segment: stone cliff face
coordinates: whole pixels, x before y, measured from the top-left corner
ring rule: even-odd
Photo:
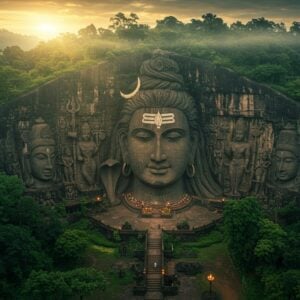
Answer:
[[[109,158],[110,144],[114,134],[113,129],[118,119],[124,101],[120,96],[120,90],[124,92],[132,91],[131,83],[135,81],[142,62],[146,59],[148,55],[125,56],[113,62],[104,63],[54,80],[2,107],[0,114],[0,169],[8,174],[21,176],[29,192],[42,202],[60,201],[61,197],[72,201],[79,195],[97,195],[103,193],[99,170],[101,163]],[[256,195],[268,206],[283,204],[284,199],[299,199],[300,187],[299,139],[300,129],[300,105],[292,100],[266,86],[256,83],[238,75],[230,70],[212,65],[208,62],[172,54],[172,58],[177,62],[189,93],[195,98],[201,119],[199,129],[203,137],[202,146],[208,157],[208,164],[213,176],[222,188],[224,196],[238,198],[248,195]]]

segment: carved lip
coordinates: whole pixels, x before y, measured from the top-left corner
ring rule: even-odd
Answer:
[[[277,174],[277,177],[280,179],[285,179],[289,177],[289,174],[286,172],[282,172],[284,171],[280,172]]]
[[[43,171],[43,176],[46,177],[52,177],[53,173],[52,171]]]
[[[158,168],[149,167],[150,172],[155,175],[163,175],[167,173],[169,168],[170,167],[156,167]]]

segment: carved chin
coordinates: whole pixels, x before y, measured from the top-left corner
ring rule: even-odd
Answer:
[[[291,174],[284,172],[280,173],[277,173],[277,176],[278,180],[287,182],[288,181],[292,180],[295,176],[294,174]]]

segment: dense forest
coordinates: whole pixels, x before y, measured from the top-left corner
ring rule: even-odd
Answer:
[[[0,53],[0,102],[5,102],[15,97],[67,72],[80,69],[86,66],[130,52],[139,51],[149,52],[157,48],[173,51],[186,55],[209,60],[216,64],[231,68],[240,74],[259,82],[267,84],[284,93],[293,99],[300,101],[300,22],[293,22],[289,29],[282,23],[276,23],[263,17],[251,20],[245,24],[237,21],[229,26],[219,17],[211,13],[204,14],[201,19],[193,19],[188,23],[184,23],[173,16],[168,16],[161,20],[157,20],[154,28],[139,23],[139,17],[133,13],[127,16],[121,12],[110,19],[111,24],[108,29],[98,28],[92,24],[79,30],[77,34],[65,33],[47,42],[42,42],[33,49],[25,51],[17,45],[5,47]]]

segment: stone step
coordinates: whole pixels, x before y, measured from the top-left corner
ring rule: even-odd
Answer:
[[[148,245],[148,247],[161,247],[161,242],[149,242]]]
[[[161,282],[161,280],[147,280],[147,286],[160,286]]]
[[[144,299],[147,300],[162,300],[163,298],[161,292],[149,292],[149,293],[147,292]]]

